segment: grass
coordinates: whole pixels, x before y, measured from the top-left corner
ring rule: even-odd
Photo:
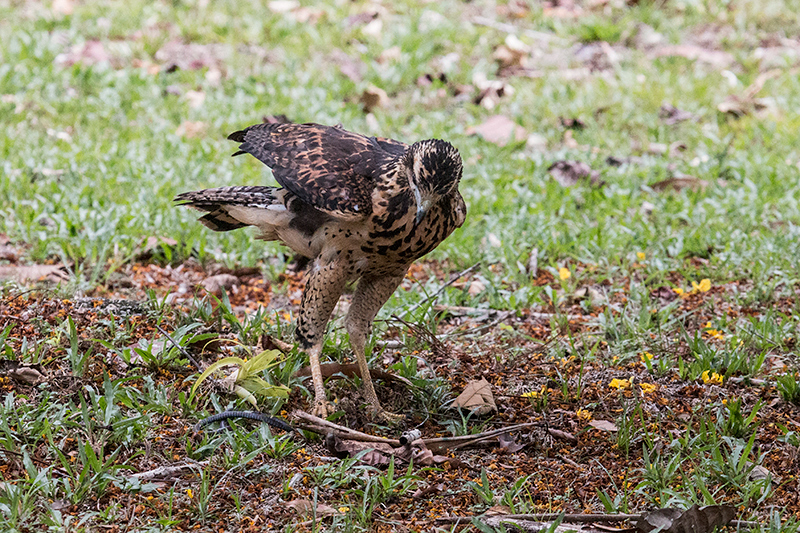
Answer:
[[[11,281],[4,286],[0,320],[0,352],[6,360],[40,365],[50,379],[34,388],[3,376],[0,412],[0,530],[93,529],[126,522],[137,530],[213,529],[225,517],[232,532],[258,519],[291,531],[297,515],[278,502],[301,499],[354,510],[326,519],[335,530],[360,532],[379,520],[426,528],[446,510],[477,513],[497,503],[518,512],[577,510],[637,512],[649,507],[719,503],[736,504],[741,518],[760,520],[766,530],[798,531],[796,468],[798,384],[797,330],[800,247],[800,94],[798,1],[604,4],[576,13],[537,5],[442,2],[300,4],[251,2],[125,2],[0,2],[0,236],[15,253],[1,256],[10,264],[64,264],[70,279],[60,286],[27,293]],[[461,189],[470,210],[465,226],[434,251],[381,312],[377,337],[404,341],[398,353],[373,347],[376,365],[386,358],[418,387],[390,400],[430,432],[472,433],[488,422],[451,413],[444,407],[471,375],[490,375],[504,410],[490,425],[569,412],[580,442],[569,459],[609,474],[602,480],[572,471],[569,484],[548,487],[535,467],[515,454],[519,476],[496,469],[492,452],[464,456],[481,475],[460,471],[442,494],[418,501],[409,494],[447,478],[438,469],[390,470],[319,461],[320,451],[297,447],[265,428],[190,437],[188,428],[200,417],[240,404],[223,391],[207,390],[192,402],[188,393],[198,376],[182,352],[165,341],[155,326],[167,328],[180,345],[198,354],[200,342],[222,337],[237,358],[266,335],[289,339],[299,277],[283,273],[289,258],[276,244],[253,243],[251,232],[212,233],[196,222],[196,214],[172,206],[174,194],[203,187],[268,182],[268,172],[254,159],[234,158],[226,134],[276,114],[411,141],[438,136],[457,145],[466,164]],[[256,266],[263,274],[229,299],[195,297],[195,286],[209,271]],[[546,142],[544,149],[518,141],[501,147],[469,132],[493,114],[502,114]],[[301,353],[261,375],[268,384],[293,387],[288,403],[260,401],[266,412],[302,405],[308,394],[292,373],[306,363]],[[451,357],[440,357],[430,342],[394,319],[476,262],[481,267],[403,318],[444,337]],[[562,187],[547,172],[559,160],[586,161],[607,185]],[[523,71],[500,74],[492,53],[506,41],[509,26],[528,49]],[[128,474],[182,461],[192,462],[196,478],[174,484],[137,481]],[[761,82],[764,110],[735,117],[717,110],[725,99]],[[513,311],[497,324],[438,315],[433,304]],[[77,306],[81,296],[138,299],[140,309],[124,313]],[[654,184],[681,174],[703,179],[707,186],[660,192]],[[389,104],[365,113],[359,95],[372,84],[388,92]],[[480,76],[506,84],[502,97],[477,103]],[[346,336],[335,322],[324,350],[332,359],[347,351]],[[693,45],[718,54],[709,59],[662,53],[667,45]],[[658,114],[666,102],[692,114],[694,119],[668,125]],[[613,436],[589,429],[580,413],[618,425]],[[259,295],[276,303],[248,316]],[[532,250],[538,255],[538,277],[526,271]],[[608,389],[611,378],[629,379],[629,388]],[[661,38],[645,43],[645,24]],[[531,312],[553,313],[550,320],[531,319]],[[772,473],[765,478],[751,475],[758,465]],[[563,119],[580,119],[581,127],[565,128]],[[618,167],[606,163],[610,156],[627,161]],[[691,290],[707,278],[708,291]]]

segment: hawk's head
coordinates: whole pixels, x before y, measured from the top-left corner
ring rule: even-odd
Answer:
[[[455,193],[462,175],[462,161],[457,149],[445,141],[433,139],[416,142],[407,149],[403,157],[403,163],[409,180],[409,184],[415,196],[417,206],[416,223],[420,222],[431,205],[435,204],[443,197]]]

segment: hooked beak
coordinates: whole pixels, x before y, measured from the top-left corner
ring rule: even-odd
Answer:
[[[427,199],[424,201],[418,202],[417,206],[416,217],[416,225],[419,225],[421,221],[429,209],[430,203]]]

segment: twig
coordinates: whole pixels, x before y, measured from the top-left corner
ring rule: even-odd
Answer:
[[[38,463],[42,465],[50,465],[51,463],[46,460],[38,458],[32,455],[28,454],[29,459],[34,462]],[[12,450],[2,449],[4,450],[0,450],[0,455],[5,454],[11,454],[20,457],[25,457],[24,453]]]
[[[188,358],[191,363],[199,370],[202,370],[199,364],[191,355],[187,350],[176,342],[169,333],[168,333],[158,324],[156,324],[156,327],[184,356]]]
[[[375,436],[364,433],[333,423],[300,410],[296,410],[291,414],[295,418],[301,420],[297,427],[320,434],[331,432],[343,439],[387,444],[393,447],[402,446],[399,440]],[[452,437],[443,437],[427,439],[420,439],[429,450],[434,451],[444,449],[456,449],[466,447],[511,431],[533,427],[548,427],[539,423],[522,423],[472,435]]]
[[[397,448],[401,445],[399,440],[370,435],[342,426],[315,416],[300,410],[295,410],[292,414],[293,417],[303,421],[296,425],[301,429],[305,429],[320,434],[331,432],[338,437],[345,439],[366,442],[384,443]]]
[[[567,464],[574,467],[574,468],[581,469],[581,466],[576,462],[560,454],[556,454],[556,458],[557,457]]]
[[[542,522],[553,521],[563,517],[563,522],[574,523],[613,522],[636,520],[642,517],[640,514],[620,514],[616,515],[602,514],[562,514],[549,513],[547,514],[525,514],[493,515],[491,518],[507,519],[512,520],[528,520]],[[438,523],[451,523],[469,520],[473,518],[489,518],[484,515],[476,516],[461,516],[441,517],[434,520]]]
[[[428,439],[422,439],[428,449],[435,451],[443,449],[450,449],[452,450],[476,444],[482,441],[496,437],[507,432],[533,427],[547,427],[546,425],[538,423],[522,423],[472,435],[459,436],[453,437],[443,437]]]
[[[475,16],[470,21],[477,25],[488,27],[511,34],[522,33],[533,38],[544,41],[563,41],[563,39],[557,37],[557,36],[546,33],[528,29],[520,29],[511,24],[500,22],[490,18],[482,16]]]
[[[393,314],[391,318],[398,321],[405,326],[419,337],[426,338],[431,346],[432,351],[441,355],[447,355],[447,351],[445,346],[434,333],[422,325],[410,323],[400,316]]]
[[[208,464],[208,460],[201,462],[169,466],[162,466],[148,471],[132,474],[131,477],[141,480],[165,479],[172,478],[177,474],[181,474],[184,470],[204,467]]]
[[[455,316],[475,314],[476,315],[485,315],[489,317],[496,314],[505,314],[502,319],[516,312],[509,310],[504,310],[459,306],[448,306],[436,305],[433,310],[444,312],[448,312]],[[566,318],[569,320],[582,320],[592,318],[592,317],[574,314],[535,312],[531,311],[521,313],[528,318],[548,320],[555,318]]]
[[[454,283],[460,278],[466,275],[479,267],[481,263],[479,261],[470,267],[460,272],[439,288],[436,292],[420,301],[405,311],[400,317],[404,318],[422,305],[433,299],[434,299],[444,292],[445,289]]]
[[[550,513],[546,514],[520,514],[496,515],[489,517],[484,515],[474,516],[459,516],[441,517],[434,520],[438,523],[453,523],[471,520],[473,518],[488,518],[504,520],[525,520],[541,522],[548,522],[560,519],[565,523],[596,523],[630,521],[638,520],[642,518],[643,514],[561,514]],[[752,529],[760,527],[760,523],[756,522],[737,520],[733,520],[726,525],[733,527]]]
[[[261,336],[260,341],[261,348],[264,350],[268,350],[277,348],[280,351],[284,353],[289,353],[294,349],[294,345],[273,337],[265,334]]]

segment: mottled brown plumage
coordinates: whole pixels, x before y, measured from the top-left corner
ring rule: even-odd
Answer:
[[[258,227],[261,239],[281,241],[296,252],[315,261],[307,276],[295,336],[309,354],[315,393],[315,414],[326,416],[331,412],[325,397],[319,361],[327,322],[348,281],[359,280],[345,323],[365,386],[367,400],[380,417],[388,420],[394,417],[381,409],[366,365],[365,346],[375,315],[399,285],[412,262],[432,250],[464,222],[467,207],[457,189],[463,168],[459,152],[448,143],[440,140],[423,140],[410,146],[391,139],[368,137],[333,127],[310,124],[259,124],[231,134],[229,138],[240,143],[239,154],[249,153],[270,167],[280,187],[227,187],[180,194],[175,200],[208,213],[199,220],[215,231],[226,231],[249,225]]]

